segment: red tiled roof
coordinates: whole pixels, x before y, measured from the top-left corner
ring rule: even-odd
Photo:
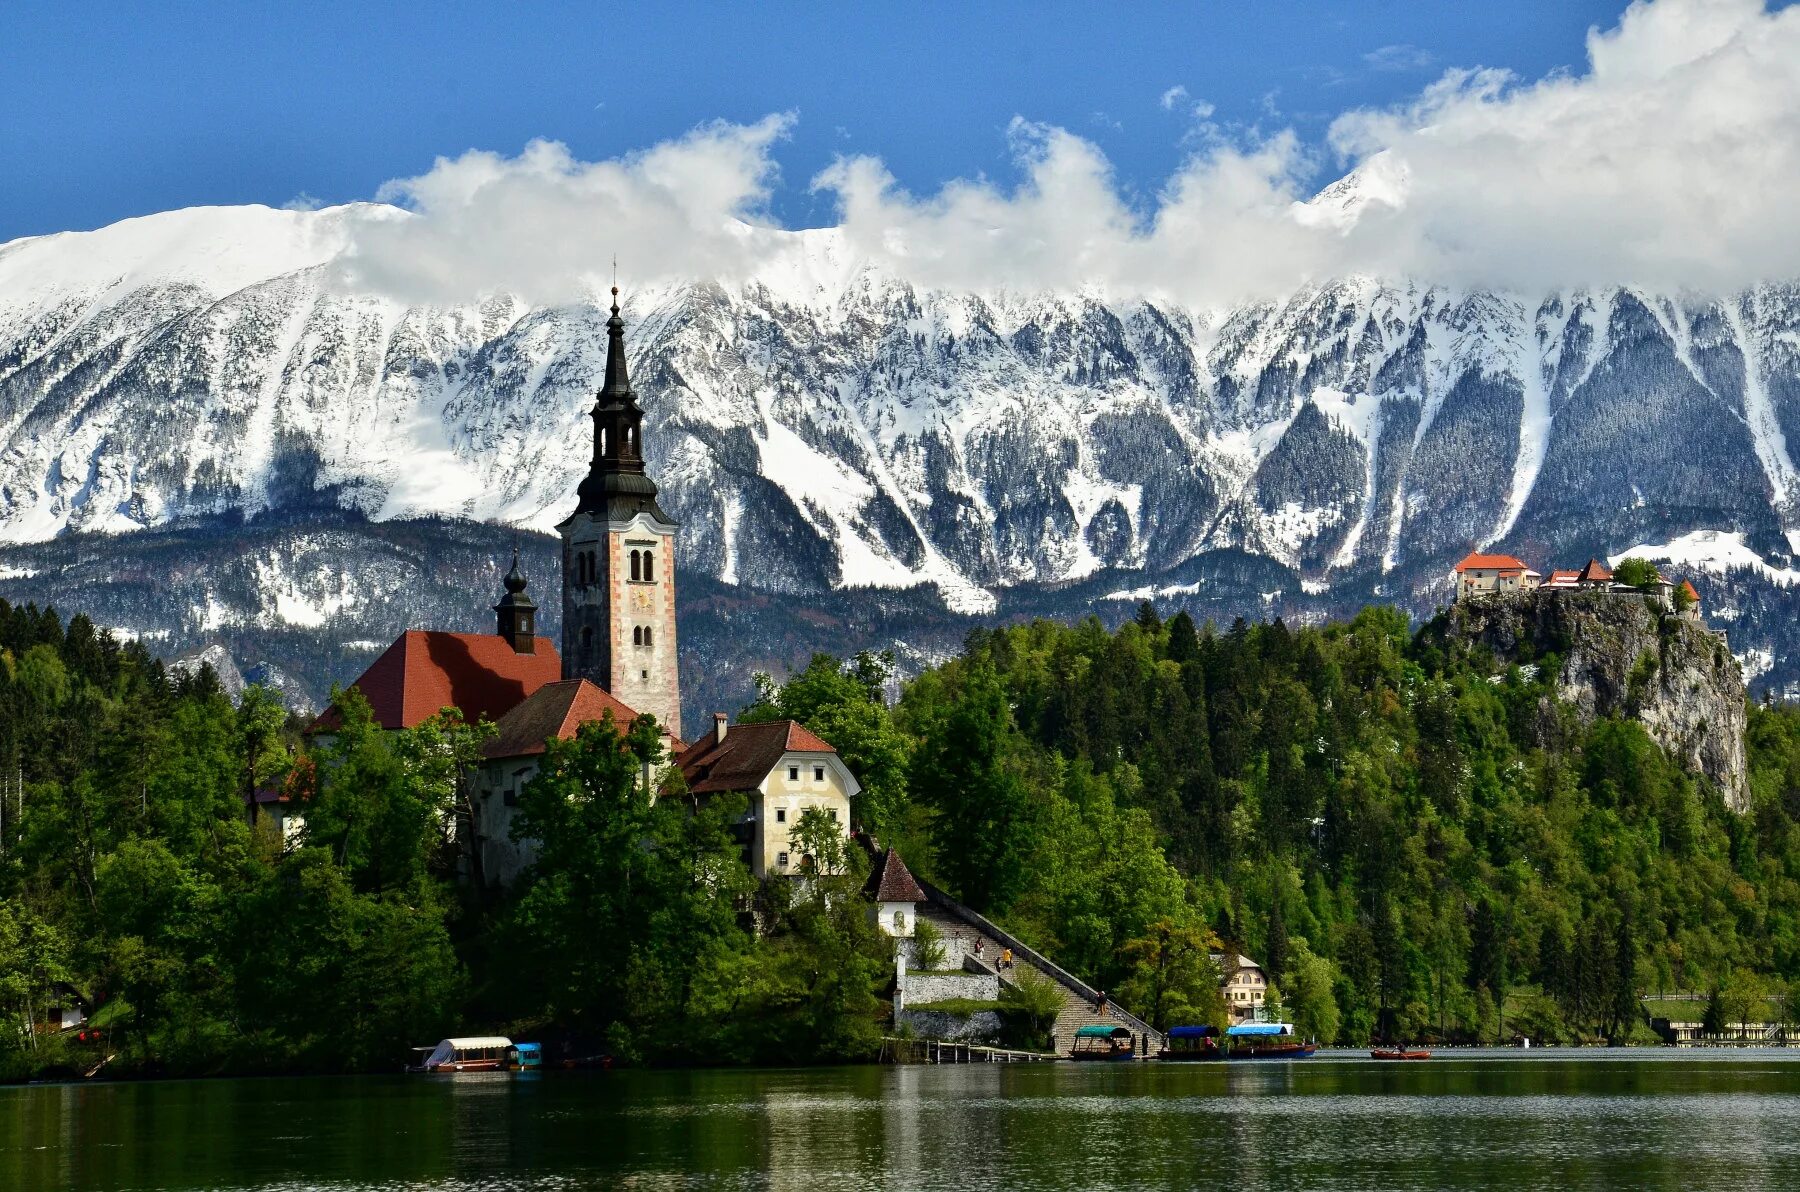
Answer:
[[[537,636],[535,654],[519,654],[499,635],[410,630],[403,633],[353,684],[370,703],[376,722],[386,729],[412,728],[448,706],[457,708],[468,722],[498,719],[546,684],[560,680],[562,663],[552,639]],[[313,723],[313,731],[330,731],[340,724],[335,709],[328,709]]]
[[[780,721],[731,726],[723,742],[717,742],[713,733],[707,733],[680,755],[678,764],[692,791],[699,793],[751,790],[763,781],[786,752],[836,753],[832,746],[795,721]]]
[[[1468,555],[1455,566],[1454,570],[1459,574],[1469,570],[1497,570],[1518,572],[1528,570],[1527,565],[1522,561],[1509,555],[1476,553]]]
[[[512,758],[536,755],[545,752],[545,742],[550,739],[573,739],[583,723],[603,720],[609,711],[619,732],[626,730],[637,717],[637,712],[585,678],[547,683],[503,715],[497,723],[497,734],[484,745],[483,754],[490,758]]]
[[[1578,578],[1585,582],[1610,582],[1613,573],[1595,559],[1590,558],[1589,562],[1578,572]]]
[[[1684,579],[1681,583],[1681,588],[1688,598],[1696,602],[1700,599],[1699,594],[1690,581]]]
[[[875,902],[889,903],[918,903],[927,901],[926,896],[901,859],[897,851],[891,847],[886,850],[881,866],[872,871],[864,890],[872,895]]]

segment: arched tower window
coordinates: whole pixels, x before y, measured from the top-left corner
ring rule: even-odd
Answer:
[[[652,635],[653,631],[652,627],[645,626],[643,630],[643,646],[650,647],[653,643]]]
[[[643,631],[641,627],[633,627],[633,639],[634,645],[643,645]]]
[[[580,636],[581,645],[584,650],[591,649],[593,641],[593,632],[591,627],[583,627]]]
[[[597,580],[597,557],[594,551],[585,552],[586,582],[591,584]]]
[[[633,549],[630,553],[630,580],[637,581],[641,579],[641,552]]]
[[[643,555],[643,579],[647,582],[654,581],[654,550],[644,550]]]

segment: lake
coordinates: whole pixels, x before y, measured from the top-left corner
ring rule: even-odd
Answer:
[[[965,1066],[804,1070],[222,1080],[0,1088],[0,1190],[218,1189],[453,1190],[464,1192],[586,1188],[679,1189],[911,1189],[1276,1187],[1286,1189],[1800,1188],[1800,1052],[1517,1052],[1449,1053],[1420,1064],[1388,1064],[1329,1054],[1298,1063]]]

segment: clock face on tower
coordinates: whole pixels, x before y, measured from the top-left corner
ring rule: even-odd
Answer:
[[[639,588],[632,591],[632,600],[635,607],[641,610],[648,611],[652,606],[652,595],[649,589]]]

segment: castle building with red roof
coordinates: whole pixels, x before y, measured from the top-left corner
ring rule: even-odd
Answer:
[[[562,539],[561,644],[536,634],[536,607],[515,555],[498,604],[493,635],[407,630],[351,685],[369,702],[376,722],[388,730],[410,729],[449,707],[467,722],[489,721],[496,729],[472,782],[472,798],[457,831],[464,844],[470,879],[481,884],[510,884],[536,857],[533,842],[510,839],[519,794],[535,775],[550,741],[574,739],[582,725],[609,718],[622,730],[647,714],[661,727],[664,750],[697,795],[727,792],[746,794],[750,806],[738,831],[756,877],[806,872],[812,863],[789,834],[806,810],[817,808],[849,833],[851,800],[861,788],[832,746],[793,721],[730,727],[719,713],[711,732],[690,747],[682,741],[675,587],[678,524],[658,504],[658,488],[646,472],[641,438],[643,414],[631,385],[615,286],[603,382],[591,412],[594,446],[589,472],[577,489],[576,509],[557,528]],[[314,733],[330,733],[340,724],[334,708],[314,721]]]
[[[1505,592],[1527,590],[1537,587],[1542,576],[1522,561],[1510,555],[1473,552],[1454,566],[1452,579],[1457,598],[1491,592]]]

